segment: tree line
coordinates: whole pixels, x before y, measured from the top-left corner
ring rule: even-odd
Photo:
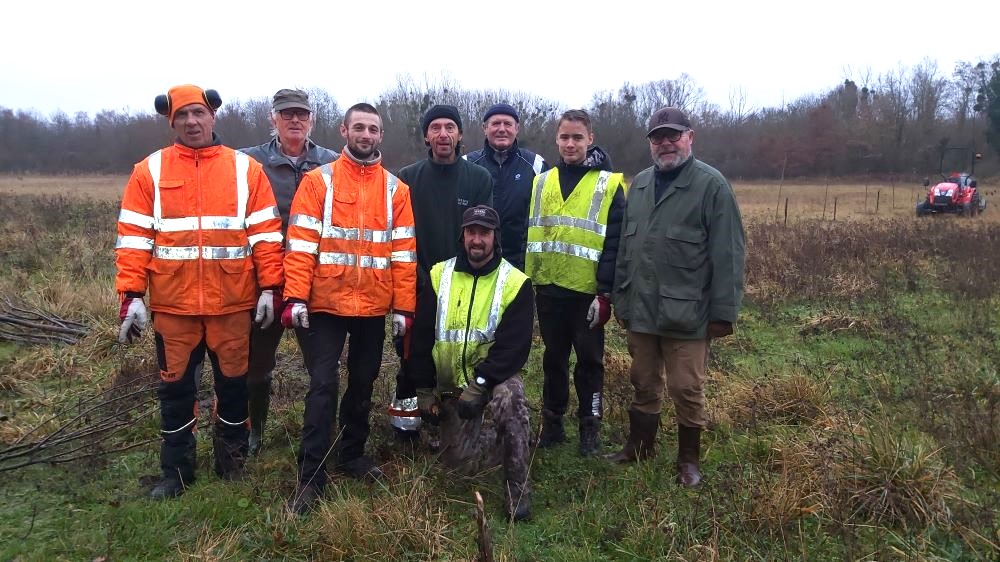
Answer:
[[[611,155],[615,168],[631,175],[650,164],[644,123],[655,108],[668,104],[686,109],[696,128],[695,153],[733,178],[820,177],[873,176],[907,178],[935,174],[943,149],[956,146],[975,147],[984,157],[976,166],[979,176],[1000,173],[1000,57],[986,61],[960,63],[948,74],[932,60],[876,74],[870,71],[855,73],[825,92],[805,96],[778,107],[752,107],[745,91],[732,91],[727,108],[707,102],[704,90],[688,75],[637,84],[626,83],[616,89],[595,93],[586,108],[592,115],[596,142]],[[0,107],[0,173],[125,173],[142,157],[172,141],[172,134],[161,115],[104,110],[92,117],[83,111],[71,116],[60,111],[48,117],[29,111]],[[400,76],[394,86],[378,95],[374,102],[382,115],[385,133],[382,149],[386,166],[393,170],[427,156],[419,119],[436,102],[456,105],[464,117],[464,152],[479,148],[484,140],[479,118],[492,103],[506,101],[519,109],[521,116],[520,142],[555,163],[557,156],[554,141],[559,116],[566,108],[558,101],[515,90],[467,90],[448,78],[420,82],[409,76]],[[259,144],[271,135],[269,98],[227,99],[217,115],[216,129],[224,143],[235,148]],[[338,150],[344,145],[338,130],[343,109],[327,91],[309,90],[318,116],[312,136],[317,143]],[[951,168],[967,167],[967,160],[945,163]]]

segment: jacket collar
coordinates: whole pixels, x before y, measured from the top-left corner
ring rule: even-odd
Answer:
[[[173,146],[181,156],[192,158],[196,157],[201,158],[209,157],[217,155],[222,149],[221,139],[217,134],[213,132],[212,140],[212,144],[206,147],[196,148],[189,147],[181,143],[179,139],[175,139]]]
[[[488,157],[493,158],[496,152],[489,144],[488,139],[483,139],[484,146],[483,151]],[[518,153],[519,148],[518,141],[515,139],[511,145],[511,146],[506,152],[508,158]]]
[[[271,139],[267,146],[268,156],[270,163],[285,162],[290,162],[289,157],[282,151],[278,137],[276,136]],[[299,158],[299,163],[308,162],[319,164],[318,149],[318,145],[310,139],[307,138],[304,152]]]

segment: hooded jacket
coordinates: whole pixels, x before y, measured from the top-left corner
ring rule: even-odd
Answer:
[[[625,208],[625,186],[623,182],[617,186],[608,186],[615,189],[609,210],[603,246],[597,266],[596,276],[597,286],[597,294],[609,294],[614,286],[615,268],[619,245],[622,222]],[[595,145],[588,148],[587,157],[581,165],[573,165],[560,161],[554,169],[545,173],[557,175],[563,199],[568,199],[587,173],[593,171],[612,171],[611,159],[603,149]],[[539,294],[558,298],[581,297],[589,297],[593,296],[552,283],[543,285],[534,285]]]
[[[534,315],[534,298],[530,279],[525,278],[514,297],[502,311],[491,342],[482,344],[468,344],[489,346],[482,360],[471,365],[463,363],[464,371],[457,381],[438,377],[438,368],[433,357],[438,309],[441,299],[430,283],[427,288],[429,298],[422,298],[413,326],[412,357],[412,367],[406,372],[416,388],[436,388],[445,393],[460,391],[454,383],[463,383],[465,378],[472,380],[476,375],[485,378],[489,388],[505,381],[519,372],[524,366],[530,353]],[[464,277],[467,283],[471,280],[475,295],[464,304],[469,312],[464,316],[471,321],[472,308],[478,300],[491,298],[494,291],[485,289],[489,283],[479,281],[492,278],[503,260],[496,252],[490,261],[478,270],[473,270],[463,249],[454,259],[454,275]],[[444,371],[451,366],[441,366]],[[462,302],[454,306],[463,306]]]

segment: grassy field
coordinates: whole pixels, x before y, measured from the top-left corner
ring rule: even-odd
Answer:
[[[146,376],[153,372],[151,336],[128,348],[115,344],[117,303],[112,287],[115,201],[126,178],[4,178],[0,178],[0,297],[88,324],[92,333],[73,347],[0,346],[0,560],[243,560],[471,560],[477,552],[472,492],[484,495],[498,560],[822,560],[997,560],[1000,555],[1000,298],[1000,223],[992,206],[979,218],[913,218],[911,197],[896,189],[896,210],[886,206],[884,185],[877,215],[869,185],[869,207],[864,206],[864,185],[830,185],[838,200],[837,222],[821,220],[825,183],[782,186],[790,199],[788,224],[775,220],[776,182],[735,185],[748,222],[747,304],[735,335],[714,345],[708,387],[711,424],[703,445],[705,482],[696,490],[679,489],[671,476],[677,437],[670,407],[662,415],[658,457],[638,466],[620,467],[575,456],[575,443],[534,454],[531,468],[536,490],[533,521],[512,526],[503,519],[499,474],[467,479],[445,472],[425,449],[394,442],[383,413],[390,399],[395,357],[388,351],[375,394],[370,452],[390,476],[385,483],[367,484],[334,477],[320,509],[304,520],[287,515],[282,505],[293,489],[305,378],[296,345],[288,335],[280,348],[276,393],[265,453],[250,463],[246,482],[224,483],[211,473],[211,443],[206,416],[199,434],[199,481],[179,500],[156,504],[144,499],[158,471],[157,423]],[[102,456],[10,470],[10,447],[38,425],[41,436],[59,427],[82,428],[102,416],[129,421],[129,427],[101,442],[83,434],[74,443]],[[610,324],[607,353],[605,447],[620,448],[627,427],[628,359],[621,330]],[[535,430],[539,416],[541,342],[537,338],[526,374]],[[108,406],[76,419],[91,397],[112,388],[134,411]]]

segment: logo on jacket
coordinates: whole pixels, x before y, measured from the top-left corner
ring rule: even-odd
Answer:
[[[461,198],[457,198],[457,203],[459,206],[468,207],[470,202],[466,199]]]
[[[515,180],[516,181],[520,179],[521,178],[521,174],[519,173],[517,173],[514,178]]]

